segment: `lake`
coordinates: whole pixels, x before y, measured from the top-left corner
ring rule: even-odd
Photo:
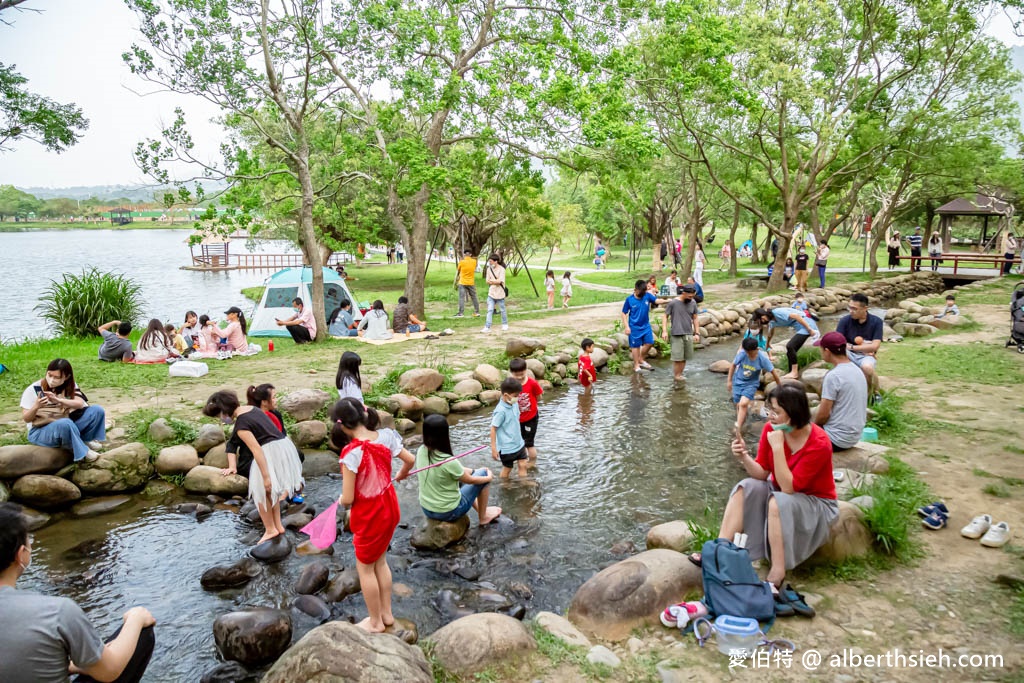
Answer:
[[[192,264],[187,241],[192,230],[79,230],[0,233],[0,253],[9,255],[4,271],[7,286],[0,288],[0,340],[7,342],[32,337],[51,336],[52,332],[34,309],[51,280],[60,280],[64,273],[78,273],[92,266],[103,271],[120,273],[136,281],[142,289],[144,317],[181,325],[186,309],[220,320],[228,306],[238,306],[248,313],[253,304],[241,295],[241,288],[260,286],[273,271],[251,270],[204,272],[179,269]],[[267,240],[247,245],[246,240],[232,240],[232,253],[293,253],[299,250],[288,242]],[[108,321],[96,321],[97,326]]]

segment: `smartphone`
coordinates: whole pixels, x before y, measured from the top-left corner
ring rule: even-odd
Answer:
[[[44,393],[40,386],[36,385],[34,388],[36,394],[39,398],[43,397]]]

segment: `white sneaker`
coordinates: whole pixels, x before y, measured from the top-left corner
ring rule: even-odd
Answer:
[[[95,462],[99,458],[99,454],[93,450],[90,450],[84,458],[84,461],[88,463]]]
[[[967,526],[961,528],[961,535],[970,539],[978,539],[989,530],[992,525],[992,519],[990,515],[986,514],[975,517]]]
[[[489,327],[485,327],[480,331],[484,334],[485,334],[489,333],[490,329]]]
[[[104,446],[98,441],[94,440],[87,443],[87,445],[91,450],[96,451],[100,451]]]
[[[507,331],[509,330],[509,326],[507,324],[503,324],[502,327],[502,331]]]
[[[983,546],[995,548],[1001,547],[1007,543],[1010,537],[1010,532],[1008,523],[1002,521],[992,526],[991,526],[982,538],[980,542]]]

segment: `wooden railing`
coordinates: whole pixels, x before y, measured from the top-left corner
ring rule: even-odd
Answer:
[[[975,267],[970,264],[975,264],[978,269],[994,269],[1002,272],[1004,265],[1008,263],[1012,266],[1021,263],[1021,259],[1017,257],[1007,259],[1002,254],[944,253],[936,257],[923,255],[919,257],[911,256],[900,256],[900,261],[906,260],[911,263],[911,269],[915,268],[915,263],[917,269],[931,268],[933,261],[938,260],[943,262],[939,264],[939,268],[948,268],[948,262],[952,260],[952,274],[957,275],[962,264],[966,267]]]
[[[204,256],[200,255],[193,256],[193,265],[202,267],[236,269],[277,270],[290,267],[300,267],[305,265],[303,256],[300,252],[291,254],[237,254]],[[326,267],[332,267],[354,261],[354,256],[344,252],[334,252],[327,260]]]

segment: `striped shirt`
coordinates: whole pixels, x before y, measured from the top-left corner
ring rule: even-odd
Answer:
[[[921,249],[923,242],[923,236],[917,234],[906,237],[907,241],[913,249]]]

